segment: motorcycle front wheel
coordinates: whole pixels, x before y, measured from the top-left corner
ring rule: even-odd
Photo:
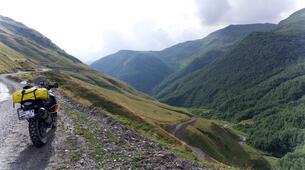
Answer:
[[[36,117],[29,120],[29,132],[31,140],[36,147],[41,147],[46,144],[47,140],[47,127],[44,121],[43,122],[40,118]]]

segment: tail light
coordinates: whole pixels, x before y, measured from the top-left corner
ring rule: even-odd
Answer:
[[[59,104],[55,104],[49,109],[53,112],[58,112],[59,110],[59,106],[60,108]]]

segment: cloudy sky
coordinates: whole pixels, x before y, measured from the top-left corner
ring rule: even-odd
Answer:
[[[305,7],[305,0],[25,0],[0,0],[0,15],[8,16],[27,25],[41,32],[66,51],[85,62],[89,63],[99,58],[122,49],[143,50],[159,50],[183,41],[201,38],[211,32],[230,24],[236,24],[259,23],[265,22],[278,23],[281,19],[285,18],[295,11]]]

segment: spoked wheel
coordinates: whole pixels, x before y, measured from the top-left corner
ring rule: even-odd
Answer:
[[[46,144],[47,140],[47,127],[44,121],[40,121],[39,118],[34,118],[29,120],[29,131],[31,139],[35,147],[41,147]]]

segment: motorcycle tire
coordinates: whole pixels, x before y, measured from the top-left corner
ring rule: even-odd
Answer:
[[[29,132],[31,140],[33,143],[35,147],[41,147],[46,144],[47,140],[47,128],[44,122],[38,118],[34,118],[29,120]]]

